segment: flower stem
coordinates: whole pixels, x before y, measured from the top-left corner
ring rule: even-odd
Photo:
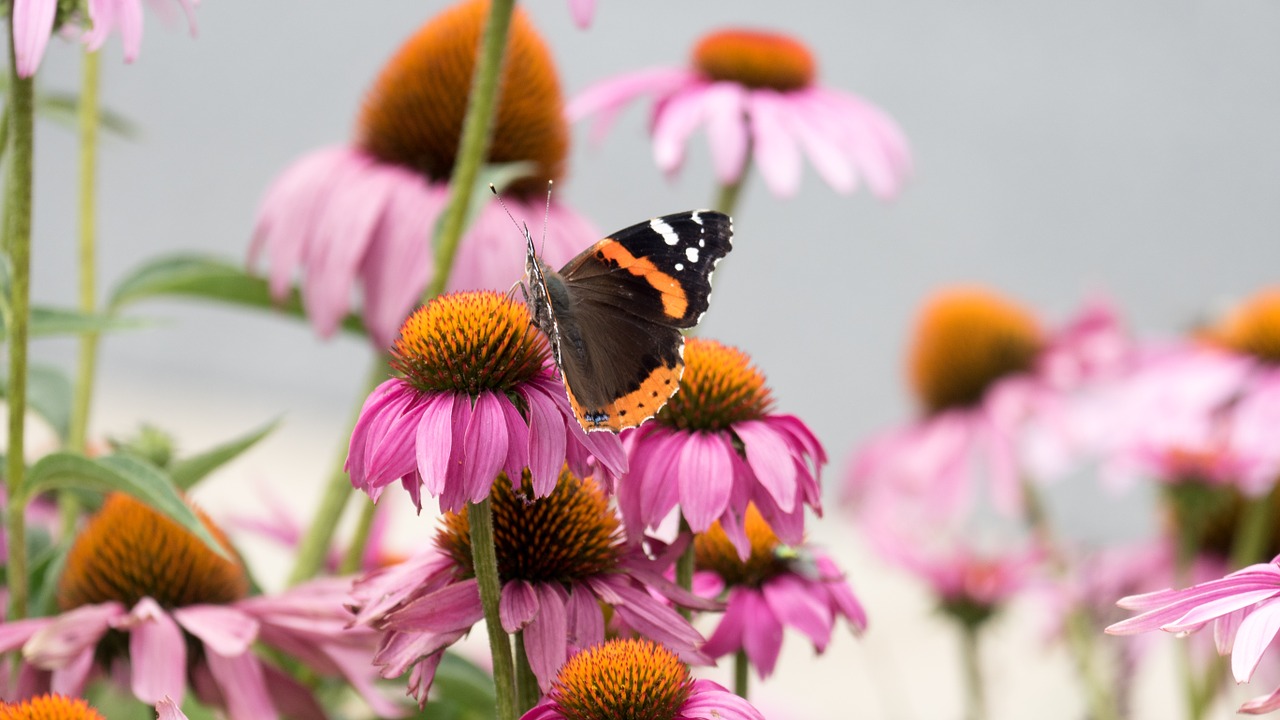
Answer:
[[[10,117],[11,164],[5,191],[5,217],[4,248],[11,265],[11,292],[7,332],[9,359],[7,396],[8,408],[7,482],[8,500],[6,529],[8,533],[7,579],[12,618],[24,618],[27,612],[28,598],[25,523],[24,461],[29,309],[30,249],[34,137],[33,132],[33,79],[18,76],[11,40],[9,113]]]
[[[498,571],[490,501],[486,499],[468,506],[474,568],[482,603],[492,658],[498,720],[515,720],[517,703],[514,672],[510,640],[502,625],[500,617],[500,604],[501,586]]]
[[[358,405],[346,432],[341,439],[337,460],[312,521],[300,542],[294,567],[289,578],[289,585],[295,585],[315,576],[322,568],[338,524],[353,491],[348,473],[344,469],[351,434],[363,406],[364,399],[387,375],[386,356],[380,353],[373,364]]]
[[[445,289],[461,237],[477,177],[487,155],[492,133],[493,119],[498,100],[500,81],[515,0],[492,0],[480,45],[456,160],[450,182],[450,201],[444,212],[436,239],[436,271],[425,297],[430,298],[441,294]]]
[[[688,545],[676,560],[675,571],[675,578],[677,586],[692,593],[693,579],[696,562],[694,539],[694,534],[682,516],[680,522],[680,537],[688,537]],[[688,621],[692,616],[692,609],[676,606],[677,612]]]
[[[349,575],[361,570],[370,535],[378,508],[374,502],[368,502],[362,504],[357,522],[357,526],[347,550],[340,563],[338,570],[338,575]]]
[[[748,698],[750,678],[749,678],[750,664],[746,654],[745,650],[739,649],[735,655],[734,666],[734,693],[744,699]]]
[[[962,664],[965,675],[966,697],[966,720],[985,720],[987,713],[984,684],[982,676],[979,638],[980,626],[968,623],[961,623],[961,642]]]
[[[527,656],[523,635],[523,631],[515,634],[515,667],[517,702],[516,713],[522,715],[536,705],[541,697],[541,693],[537,678],[533,672]]]
[[[1272,557],[1266,552],[1272,529],[1272,520],[1275,489],[1266,495],[1249,500],[1243,512],[1243,516],[1238,524],[1232,541],[1231,554],[1231,569],[1238,569],[1253,563],[1264,562]]]
[[[736,180],[720,186],[712,208],[727,215],[733,215],[751,167],[751,154],[749,149],[743,165],[742,172]]]

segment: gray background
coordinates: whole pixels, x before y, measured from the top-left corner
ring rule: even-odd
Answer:
[[[1276,279],[1280,217],[1280,6],[1272,0],[1092,0],[1006,3],[944,0],[827,3],[601,2],[593,28],[577,31],[562,0],[540,0],[527,6],[553,47],[568,94],[608,75],[651,65],[681,63],[699,34],[730,23],[779,28],[803,37],[819,58],[822,83],[860,93],[898,118],[915,150],[916,174],[896,203],[836,195],[808,170],[799,197],[778,201],[753,178],[737,214],[734,255],[722,266],[704,334],[747,349],[768,375],[780,408],[813,425],[832,455],[829,490],[856,441],[912,414],[900,373],[904,341],[919,300],[942,283],[976,281],[991,284],[1057,321],[1093,292],[1109,294],[1144,335],[1169,334]],[[358,100],[381,63],[441,3],[403,0],[336,2],[210,0],[199,9],[199,39],[149,18],[141,58],[125,68],[114,40],[105,59],[103,99],[143,127],[141,139],[105,142],[101,175],[102,277],[107,284],[157,252],[202,250],[242,259],[262,190],[287,164],[309,149],[347,139]],[[350,338],[321,343],[302,325],[258,314],[175,301],[142,308],[169,324],[105,340],[95,424],[98,433],[123,431],[143,417],[178,430],[186,447],[198,447],[282,414],[286,423],[264,446],[201,493],[208,504],[236,511],[256,505],[253,494],[272,486],[302,513],[314,500],[308,489],[328,464],[367,369],[368,350]],[[651,166],[643,109],[636,108],[595,148],[580,131],[563,196],[607,231],[653,215],[708,204],[714,188],[701,135],[680,178],[669,183]],[[75,145],[70,131],[46,123],[39,125],[33,294],[48,303],[74,303]],[[871,635],[862,646],[841,640],[832,651],[845,659],[780,675],[793,716],[838,717],[814,683],[844,683],[849,663],[863,668],[883,695],[928,669],[918,657],[892,655],[903,644]],[[919,626],[927,601],[899,602],[904,595],[878,579],[859,584],[878,628],[918,628],[919,648],[950,657],[936,625]],[[1072,717],[1072,701],[1045,709],[1044,683],[1022,677],[993,701],[996,716]],[[957,715],[959,679],[940,673],[927,697],[869,704],[894,717]],[[1145,526],[1126,505],[1109,514],[1085,509],[1087,491],[1058,493],[1075,512],[1077,530],[1104,533]],[[43,87],[73,91],[78,84],[78,51],[55,39],[40,76]],[[71,367],[73,343],[41,340],[36,356]],[[829,542],[847,539],[830,519],[815,532]],[[1015,651],[1006,649],[1005,669],[1026,670]],[[792,637],[787,648],[807,658],[804,643]],[[842,555],[860,579],[859,555]]]

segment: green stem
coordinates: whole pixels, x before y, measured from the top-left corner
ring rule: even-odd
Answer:
[[[680,522],[681,526],[680,535],[690,538],[687,546],[676,561],[675,572],[675,579],[678,586],[687,591],[692,592],[693,580],[696,564],[696,559],[694,541],[694,535],[682,516]],[[677,611],[688,621],[692,616],[692,610],[688,608],[677,606]]]
[[[961,644],[962,662],[966,691],[966,720],[985,720],[987,713],[984,684],[982,676],[979,638],[980,628],[964,622],[961,626]]]
[[[425,296],[429,299],[442,293],[446,287],[463,229],[477,177],[487,155],[492,133],[493,119],[498,100],[500,81],[515,0],[493,0],[482,36],[457,155],[449,185],[451,192],[449,204],[445,209],[436,241],[436,271]]]
[[[33,80],[18,76],[11,41],[10,66],[10,100],[12,156],[5,196],[5,223],[4,244],[11,266],[11,293],[7,332],[9,345],[7,479],[8,500],[7,519],[8,545],[7,576],[12,618],[26,617],[28,603],[27,568],[24,509],[27,499],[23,490],[27,372],[33,161]]]
[[[331,473],[317,510],[299,545],[294,567],[289,578],[289,585],[295,585],[316,576],[323,566],[335,532],[353,490],[348,473],[344,469],[351,434],[358,419],[365,399],[371,390],[387,377],[386,357],[379,353],[374,363],[347,431],[341,438],[335,466]]]
[[[1231,569],[1237,569],[1253,563],[1264,562],[1270,558],[1266,551],[1272,530],[1272,517],[1274,510],[1274,489],[1271,493],[1248,501],[1232,541],[1231,556]]]
[[[0,112],[0,160],[2,160],[7,151],[10,133],[11,122],[8,104],[6,102],[6,106]]]
[[[731,216],[734,212],[749,173],[751,164],[751,155],[749,150],[741,173],[735,181],[720,186],[713,205],[713,209]]]
[[[362,569],[364,557],[368,544],[369,537],[377,511],[377,506],[372,501],[362,504],[354,535],[340,563],[338,570],[338,575],[348,575],[356,573]]]
[[[469,504],[468,511],[474,568],[482,603],[492,658],[498,720],[514,720],[518,717],[515,681],[510,639],[501,624],[499,608],[501,589],[494,538],[490,500],[487,498],[479,503]]]
[[[514,655],[517,699],[517,714],[522,715],[536,705],[541,697],[541,688],[528,660],[522,631],[515,634],[515,651]]]
[[[750,664],[745,651],[740,649],[736,653],[734,661],[734,693],[744,699],[748,699],[750,676],[749,678]]]

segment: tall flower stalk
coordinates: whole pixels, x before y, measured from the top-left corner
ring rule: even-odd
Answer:
[[[78,122],[80,146],[79,167],[79,255],[80,262],[79,307],[84,314],[92,314],[96,309],[96,184],[97,146],[99,118],[100,52],[87,50],[83,55],[83,73]],[[74,451],[85,452],[87,441],[87,431],[99,337],[97,333],[87,332],[80,337],[80,353],[69,434],[69,445]]]

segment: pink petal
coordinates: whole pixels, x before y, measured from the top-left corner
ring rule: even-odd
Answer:
[[[733,479],[731,454],[733,449],[727,446],[725,438],[716,433],[692,432],[685,441],[679,457],[678,476],[682,513],[693,532],[703,532],[724,513],[728,505]]]
[[[783,626],[764,601],[763,597],[751,592],[742,592],[742,601],[745,606],[744,611],[751,620],[743,635],[743,649],[762,679],[772,674],[780,652],[783,636]]]
[[[705,109],[712,159],[717,179],[723,184],[730,184],[740,179],[745,168],[749,144],[745,114],[746,91],[740,84],[728,82],[719,82],[710,86],[704,93]]]
[[[55,668],[63,665],[85,652],[93,649],[110,628],[114,622],[127,613],[122,606],[114,602],[82,606],[56,617],[35,631],[23,647],[23,655],[29,662],[43,668]]]
[[[476,580],[472,578],[451,585],[412,601],[388,616],[388,626],[398,630],[410,630],[422,632],[442,633],[469,628],[484,617]]]
[[[779,106],[785,102],[777,92],[769,90],[753,90],[748,97],[748,109],[751,120],[753,156],[764,180],[774,194],[784,198],[792,196],[798,191],[801,175],[801,159],[796,140],[787,127]]]
[[[563,417],[556,408],[555,403],[535,389],[527,389],[521,394],[525,399],[528,410],[528,464],[536,497],[545,497],[554,489],[564,463],[567,450],[567,436]]]
[[[184,629],[202,641],[207,648],[222,655],[233,656],[248,652],[253,642],[258,638],[259,622],[239,609],[231,606],[201,605],[192,605],[172,610],[173,616]]]
[[[819,652],[824,651],[830,639],[834,620],[828,600],[820,585],[803,581],[793,576],[780,576],[760,587],[763,599],[773,613],[784,625],[796,628],[810,638]]]
[[[523,629],[525,651],[532,670],[543,692],[548,691],[557,672],[566,659],[567,618],[563,598],[553,585],[541,584],[536,586],[539,598],[540,609],[536,617]]]
[[[749,605],[740,601],[740,595],[751,592],[750,590],[737,589],[730,595],[729,601],[714,630],[701,649],[711,657],[718,658],[734,653],[743,648],[744,635],[754,618],[747,615]]]
[[[152,598],[143,598],[130,614],[129,647],[131,667],[131,690],[137,698],[148,704],[154,704],[166,697],[174,697],[181,703],[185,693],[187,660],[186,642],[177,624]]]
[[[796,467],[791,450],[785,440],[764,423],[759,421],[747,421],[734,424],[733,429],[745,447],[746,459],[758,481],[771,496],[783,512],[789,513],[794,510],[798,488]]]
[[[595,0],[569,0],[570,11],[575,23],[581,28],[585,29],[590,26],[595,9]]]
[[[415,433],[415,450],[418,472],[422,475],[424,489],[432,496],[440,496],[444,491],[455,455],[454,440],[454,411],[469,401],[450,392],[429,397]]]
[[[165,696],[156,704],[157,720],[188,720],[187,716],[183,713],[178,705],[170,697]]]
[[[361,262],[359,270],[364,297],[363,318],[377,347],[388,348],[393,344],[405,319],[419,303],[434,269],[434,257],[431,246],[431,233],[447,201],[447,186],[429,184],[416,173],[394,166],[383,166],[383,173],[396,174],[397,180],[392,187],[383,213]]]
[[[591,139],[594,143],[601,139],[623,107],[641,95],[650,94],[664,96],[690,83],[698,81],[696,76],[682,68],[654,68],[622,75],[595,84],[574,96],[566,106],[565,113],[571,122],[575,122],[589,115],[598,115],[591,132]]]
[[[603,642],[605,629],[602,609],[593,594],[585,586],[575,585],[570,588],[570,595],[565,607],[568,620],[567,627],[567,642],[572,648],[583,649]]]
[[[273,720],[279,717],[275,709],[266,686],[262,664],[253,653],[247,652],[230,657],[225,656],[211,650],[206,651],[206,661],[213,677],[225,700],[230,720]]]
[[[537,591],[532,584],[524,580],[516,580],[504,583],[501,591],[500,608],[500,619],[504,630],[508,633],[514,633],[524,629],[539,612],[539,600]]]
[[[699,84],[683,88],[668,98],[657,111],[652,134],[654,160],[659,169],[670,174],[679,169],[683,162],[688,142],[693,133],[705,120],[706,110],[704,99],[706,86]]]
[[[695,680],[693,693],[680,709],[680,716],[692,720],[764,720],[764,715],[746,700],[731,693],[713,682],[705,680]]]
[[[58,0],[15,0],[12,9],[13,51],[16,57],[17,70],[20,77],[29,78],[34,75],[40,63],[52,32]]]
[[[120,3],[119,25],[124,54],[125,63],[132,63],[137,57],[140,51],[143,28],[143,9],[141,3],[135,0]]]
[[[1270,602],[1261,605],[1248,614],[1239,625],[1232,653],[1232,671],[1237,682],[1249,682],[1264,652],[1280,630],[1280,603]]]
[[[75,697],[82,696],[95,665],[94,649],[88,649],[72,659],[63,667],[53,670],[49,679],[49,690],[57,693]],[[24,664],[23,669],[31,668],[32,665]]]
[[[485,391],[475,399],[471,417],[468,422],[463,440],[462,469],[464,485],[469,502],[479,502],[488,496],[493,483],[505,460],[508,441],[500,405],[505,399],[499,400],[495,394]]]

